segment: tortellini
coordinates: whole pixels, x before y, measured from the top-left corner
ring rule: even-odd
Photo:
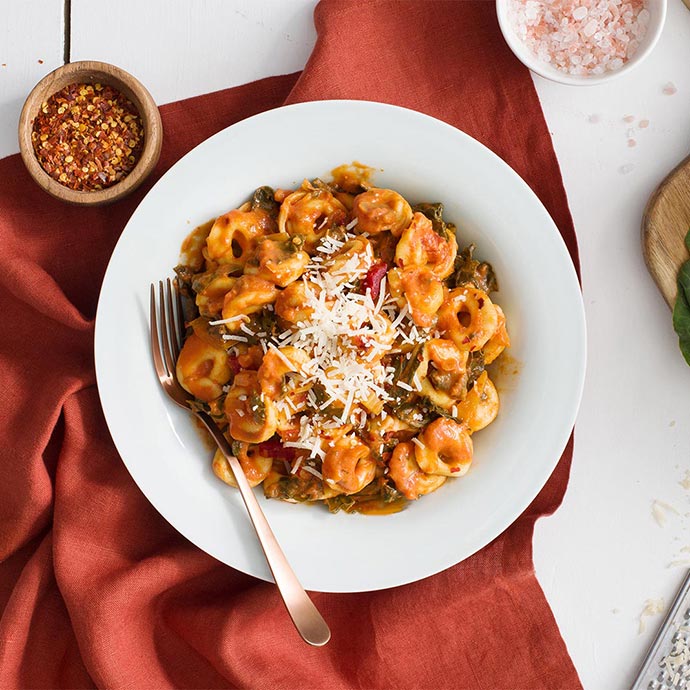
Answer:
[[[177,361],[176,368],[177,379],[186,390],[195,397],[205,402],[209,402],[219,397],[222,393],[223,385],[227,383],[231,376],[231,371],[229,365],[226,351],[222,348],[212,345],[192,332],[185,341]]]
[[[412,204],[397,191],[370,185],[371,169],[359,164],[336,169],[336,182],[306,181],[296,189],[257,188],[250,200],[196,230],[182,247],[185,264],[178,268],[178,283],[189,300],[186,313],[188,333],[175,369],[182,387],[220,424],[251,486],[262,486],[266,497],[294,502],[324,501],[332,511],[391,512],[440,488],[449,478],[463,476],[473,464],[473,435],[494,421],[500,408],[499,394],[485,367],[496,360],[510,344],[504,311],[488,296],[498,287],[490,265],[472,259],[472,244],[459,254],[455,226],[444,221],[441,204]],[[218,450],[211,461],[212,470],[226,485],[237,486],[227,458]]]
[[[450,337],[461,350],[476,351],[481,349],[498,330],[498,313],[488,295],[481,290],[470,285],[465,285],[450,291],[439,310],[438,319],[438,326],[442,334]]]
[[[207,255],[209,260],[222,264],[231,264],[242,268],[257,245],[259,237],[269,234],[275,231],[276,224],[269,214],[260,209],[244,211],[237,209],[221,216],[216,220],[207,239]]]
[[[249,443],[260,443],[268,440],[274,435],[277,429],[277,418],[275,405],[272,399],[264,395],[260,386],[257,372],[246,370],[242,370],[235,375],[233,383],[225,398],[224,409],[232,438]]]
[[[288,195],[282,202],[278,219],[278,226],[281,232],[294,236],[299,236],[303,238],[306,246],[310,248],[314,247],[320,238],[326,235],[328,231],[336,225],[344,222],[347,217],[347,212],[345,207],[334,195],[330,190],[322,187],[316,187],[306,181],[300,189]]]
[[[413,214],[409,203],[398,193],[392,190],[372,188],[354,197],[352,215],[357,220],[358,232],[365,232],[371,235],[389,231],[394,237],[399,237],[412,221]]]

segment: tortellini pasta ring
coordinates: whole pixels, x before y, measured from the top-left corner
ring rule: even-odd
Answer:
[[[422,351],[422,359],[415,375],[421,383],[421,393],[438,406],[446,410],[450,410],[456,402],[464,396],[468,379],[467,370],[468,352],[460,350],[452,340],[437,338],[427,341],[424,345]]]
[[[297,280],[304,272],[310,261],[310,255],[300,249],[301,243],[301,238],[297,237],[292,238],[286,234],[279,233],[259,240],[254,257],[247,264],[245,268],[245,275],[253,274],[270,281],[281,287],[285,287]]]
[[[328,447],[322,465],[322,472],[325,482],[333,489],[340,493],[347,494],[352,494],[361,490],[374,479],[376,471],[376,464],[371,455],[371,451],[367,446],[352,435],[347,435],[337,440],[332,447]]]
[[[258,276],[244,275],[237,279],[225,296],[222,311],[223,319],[233,319],[240,316],[246,316],[261,311],[266,305],[275,302],[279,292],[272,282]]]
[[[235,269],[226,265],[217,269],[216,271],[205,274],[197,278],[195,282],[195,290],[196,294],[195,301],[200,315],[208,317],[217,317],[222,310],[225,296],[233,286],[238,278],[229,274]]]
[[[262,391],[274,400],[278,400],[284,391],[285,377],[288,373],[301,373],[302,367],[309,359],[308,355],[303,351],[291,346],[269,349],[264,356],[258,371],[258,380]]]
[[[275,222],[267,212],[262,209],[246,210],[235,209],[218,217],[214,223],[206,241],[207,253],[209,259],[221,264],[227,263],[236,264],[243,266],[255,248],[258,237],[275,232]]]
[[[222,395],[222,387],[227,383],[231,376],[225,349],[214,346],[201,338],[195,333],[191,333],[185,341],[176,364],[176,375],[179,382],[190,394],[203,401],[209,402]]]
[[[311,317],[314,311],[312,307],[308,306],[308,300],[307,295],[308,291],[317,296],[320,290],[316,284],[307,281],[303,280],[292,283],[280,292],[275,303],[275,313],[281,318],[290,324],[296,324],[300,322],[307,322]]]
[[[473,446],[471,438],[466,426],[446,417],[440,417],[428,425],[418,437],[418,442],[415,452],[415,458],[420,468],[426,473],[457,477],[462,476],[469,470],[473,456]]]
[[[279,232],[291,235],[301,235],[305,240],[305,245],[310,248],[333,227],[344,222],[347,217],[347,210],[339,200],[327,189],[316,187],[305,181],[300,189],[288,195],[281,204],[278,220]]]
[[[483,371],[474,383],[463,402],[457,406],[457,415],[469,428],[471,432],[479,431],[493,422],[499,412],[499,398],[496,389],[487,372]]]
[[[413,215],[410,205],[399,193],[389,189],[372,188],[356,196],[352,208],[352,214],[357,221],[356,232],[366,232],[371,235],[388,230],[397,238],[410,225]]]
[[[446,476],[438,474],[428,474],[422,471],[415,458],[415,445],[410,442],[403,442],[396,445],[388,464],[389,476],[398,491],[409,500],[416,500],[421,496],[432,492],[439,488],[446,480]]]
[[[363,237],[358,237],[344,243],[344,244],[337,252],[333,254],[328,264],[326,271],[328,274],[334,277],[337,283],[344,283],[350,281],[358,272],[367,270],[374,256],[372,246],[368,239]]]
[[[261,443],[271,438],[277,430],[277,418],[275,406],[272,400],[263,394],[259,385],[257,372],[246,370],[242,370],[236,374],[232,386],[225,397],[224,412],[229,425],[229,432],[233,439],[249,443]]]
[[[502,353],[505,348],[510,346],[510,338],[507,331],[505,314],[499,305],[494,304],[497,314],[497,328],[495,332],[491,337],[483,348],[484,362],[487,365],[491,363]]]
[[[438,278],[443,280],[452,274],[457,253],[457,241],[455,235],[448,230],[444,238],[435,231],[431,220],[421,213],[415,212],[411,224],[404,230],[397,244],[395,255],[395,262],[400,268],[417,267],[426,267]]]
[[[267,476],[273,464],[273,459],[260,454],[258,447],[245,443],[241,443],[237,452],[237,458],[251,487],[258,486]],[[211,468],[216,476],[230,486],[237,488],[237,484],[229,463],[218,448],[214,455]]]
[[[461,350],[473,352],[482,348],[494,334],[498,327],[498,312],[487,294],[481,290],[471,285],[464,285],[450,291],[438,312],[438,327],[444,335],[449,336]]]
[[[442,282],[427,267],[413,267],[406,269],[392,268],[388,274],[389,287],[392,295],[400,305],[407,304],[411,318],[418,327],[428,328],[434,326],[437,320],[437,313],[443,303],[444,297],[444,290]]]

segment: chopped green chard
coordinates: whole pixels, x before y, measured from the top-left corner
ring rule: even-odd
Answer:
[[[469,283],[481,290],[488,293],[498,290],[498,284],[492,266],[488,263],[479,261],[473,258],[473,253],[475,248],[475,244],[471,244],[456,256],[455,269],[451,277],[451,285],[454,287]]]
[[[279,204],[275,201],[274,194],[274,190],[268,186],[263,186],[256,189],[252,196],[251,203],[252,210],[261,209],[265,211],[273,218],[277,218],[279,211]]]
[[[405,507],[408,502],[386,479],[380,478],[356,494],[352,495],[339,495],[326,499],[325,502],[330,512],[336,513],[341,510],[347,513],[359,513],[372,514],[397,512]]]
[[[673,312],[673,327],[679,338],[679,346],[682,354],[687,363],[690,365],[690,260],[686,260],[682,265],[677,276],[678,292]],[[690,252],[690,229],[685,238],[686,246]]]

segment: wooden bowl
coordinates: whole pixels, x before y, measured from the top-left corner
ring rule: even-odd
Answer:
[[[66,202],[79,205],[99,205],[111,203],[127,195],[140,185],[156,165],[160,155],[162,143],[162,125],[159,110],[147,89],[134,77],[116,66],[96,61],[80,61],[65,65],[48,74],[33,88],[24,105],[19,120],[19,145],[22,158],[33,179],[49,194]],[[75,83],[100,83],[111,86],[128,98],[136,107],[140,115],[144,131],[144,145],[137,163],[131,172],[120,181],[102,190],[77,191],[59,183],[42,168],[35,155],[31,137],[34,120],[44,102],[52,95],[66,86]]]

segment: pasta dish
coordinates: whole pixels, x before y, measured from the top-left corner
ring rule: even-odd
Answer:
[[[176,279],[183,298],[187,335],[177,363],[177,378],[192,397],[191,404],[205,409],[221,425],[252,486],[262,485],[266,497],[295,502],[323,501],[332,512],[391,513],[468,471],[473,459],[473,435],[495,420],[500,399],[486,369],[510,344],[503,310],[489,297],[498,287],[491,265],[473,258],[473,244],[459,252],[455,226],[444,219],[441,203],[410,204],[399,192],[370,185],[368,168],[354,164],[333,170],[333,181],[305,180],[297,190],[258,188],[247,202],[197,229],[184,242]],[[214,473],[225,482],[236,485],[229,465],[219,450],[211,461]]]

